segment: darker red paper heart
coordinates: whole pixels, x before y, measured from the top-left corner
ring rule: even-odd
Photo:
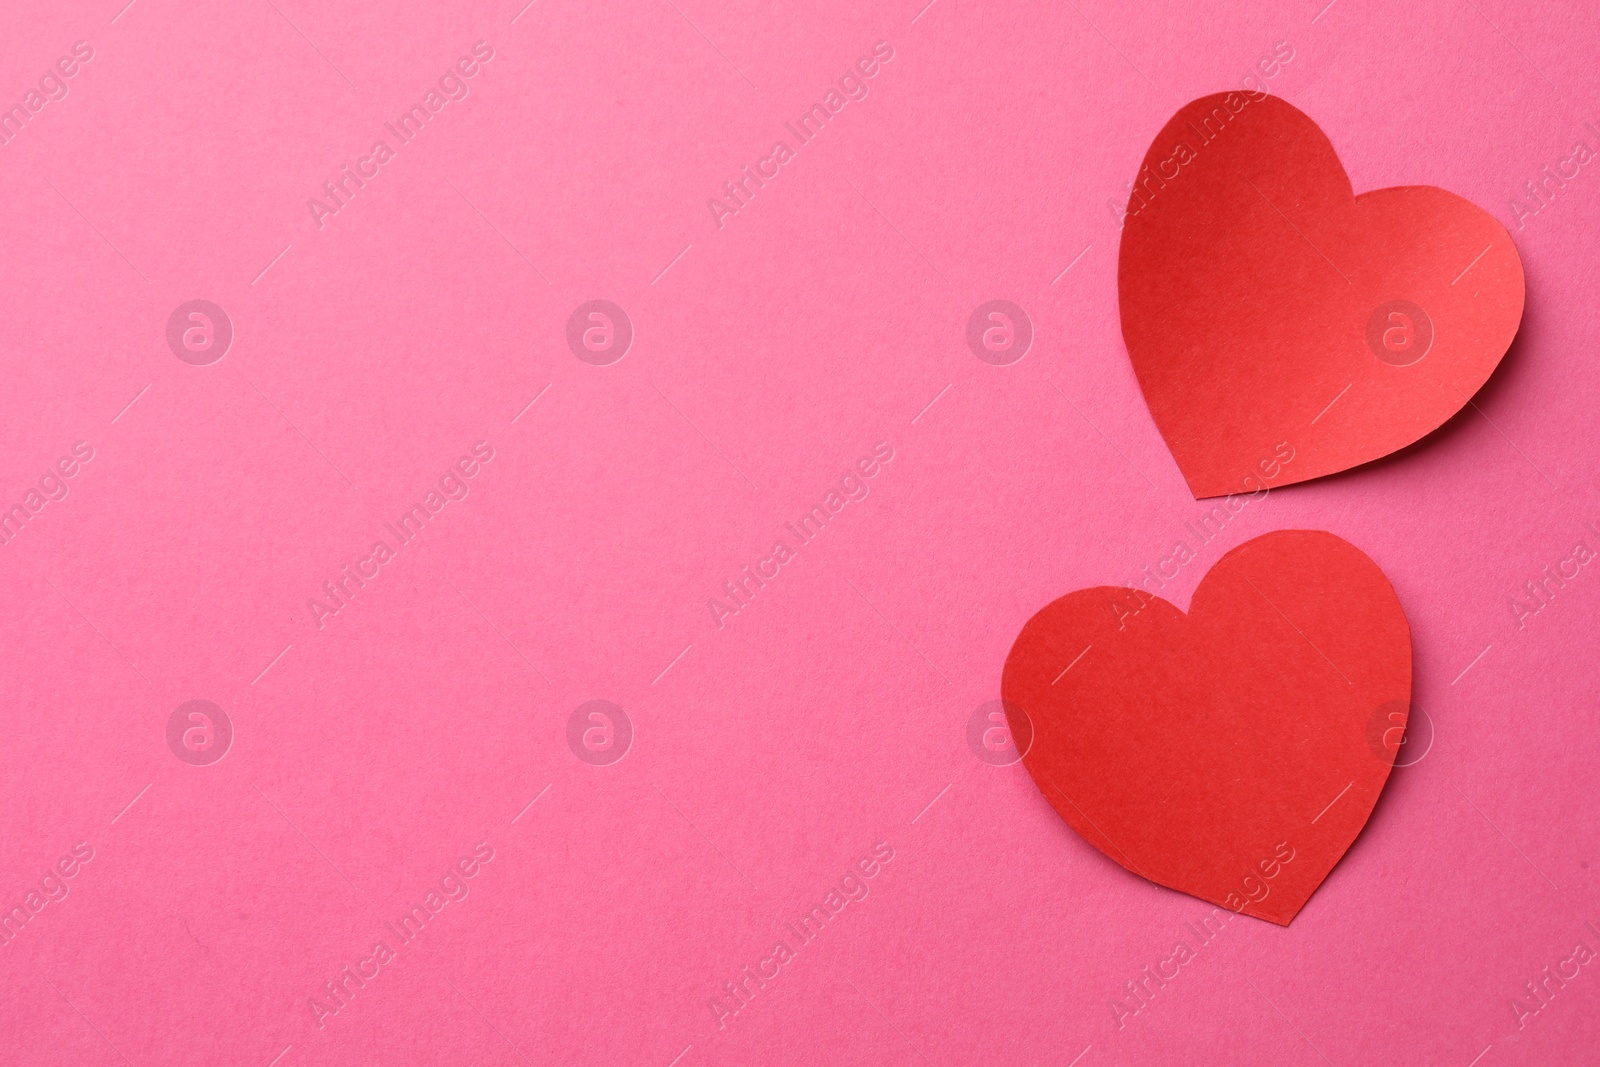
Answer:
[[[1155,137],[1133,184],[1120,247],[1118,279],[1122,332],[1146,402],[1194,496],[1202,498],[1303,481],[1368,463],[1420,439],[1459,411],[1492,374],[1516,333],[1524,306],[1524,276],[1519,256],[1505,227],[1475,205],[1440,188],[1412,185],[1356,194],[1329,140],[1311,119],[1276,96],[1237,91],[1198,99],[1181,109]]]
[[[1050,805],[1087,841],[1134,874],[1232,910],[1287,926],[1360,834],[1387,780],[1410,707],[1411,651],[1409,627],[1393,589],[1377,565],[1350,544],[1324,531],[1280,531],[1254,539],[1226,554],[1200,582],[1186,615],[1165,600],[1138,589],[1107,586],[1076,591],[1045,606],[1022,627],[1003,668],[1002,698],[1014,737],[1033,737],[1023,762]]]

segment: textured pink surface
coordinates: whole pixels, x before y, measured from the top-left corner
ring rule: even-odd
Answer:
[[[1600,994],[1595,735],[1599,521],[1597,270],[1600,16],[1575,4],[1314,2],[994,5],[506,2],[453,4],[114,1],[105,5],[10,3],[0,38],[0,102],[25,108],[0,151],[0,321],[5,323],[0,495],[28,515],[0,548],[5,746],[0,907],[22,907],[0,946],[0,1045],[8,1062],[94,1064],[786,1064],[1575,1063],[1592,1059]],[[1325,129],[1358,188],[1434,183],[1479,203],[1511,228],[1528,273],[1522,336],[1470,409],[1397,459],[1252,501],[1204,544],[1189,529],[1200,516],[1142,403],[1117,329],[1115,205],[1156,130],[1182,102],[1237,82],[1282,40],[1294,54],[1267,82]],[[1177,540],[1195,543],[1162,595],[1183,607],[1203,571],[1234,544],[1283,527],[1326,529],[1362,548],[1392,580],[1414,630],[1415,698],[1433,729],[1431,748],[1396,773],[1365,832],[1290,929],[1238,918],[1201,943],[1202,904],[1130,876],[1079,839],[980,737],[1007,647],[1032,611],[1068,590],[1170,572]],[[595,298],[624,308],[634,333],[622,360],[599,367],[568,348],[568,317]],[[967,318],[990,299],[1014,302],[1033,324],[1026,356],[999,366],[968,349]],[[195,366],[168,347],[168,317],[192,299],[220,305],[234,330],[223,359]],[[222,708],[234,736],[220,762],[190,764],[169,719],[194,699]],[[786,130],[881,41],[891,54],[810,143]],[[718,621],[707,603],[749,566],[768,574],[747,607]],[[348,567],[370,577],[320,628],[307,604]],[[737,214],[707,206],[747,166],[770,175]],[[447,78],[423,131],[404,144],[386,129]],[[807,545],[786,529],[834,489],[841,508]],[[433,488],[440,507],[409,542],[386,528]],[[770,976],[737,1011],[710,1006],[747,967]],[[625,709],[632,748],[606,764],[626,729],[573,711],[594,699]],[[369,176],[337,214],[321,189],[347,166]],[[1151,979],[1184,940],[1195,955],[1158,989]],[[38,88],[79,40],[93,58]],[[821,933],[801,942],[799,916],[833,903]],[[390,931],[415,904],[429,919],[409,941]]]

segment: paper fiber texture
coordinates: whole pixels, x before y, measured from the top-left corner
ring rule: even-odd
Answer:
[[[1463,2],[853,3],[273,0],[10,1],[0,23],[0,1008],[0,1062],[150,1067],[611,1066],[1325,1064],[1553,1064],[1589,1059],[1600,977],[1577,946],[1600,952],[1600,826],[1594,817],[1600,458],[1594,445],[1600,192],[1595,12],[1576,4]],[[1515,343],[1468,407],[1402,454],[1284,489],[1196,502],[1142,395],[1121,333],[1116,266],[1131,184],[1157,132],[1190,100],[1243,87],[1267,90],[1316,120],[1356,191],[1430,184],[1478,205],[1511,231],[1527,275],[1528,311]],[[1364,831],[1287,928],[1241,916],[1133,875],[1066,826],[1020,762],[1000,698],[1006,653],[1036,611],[1074,589],[1137,586],[1187,612],[1196,586],[1230,549],[1279,530],[1324,530],[1360,549],[1390,580],[1412,630],[1412,708],[1370,726],[1396,765]],[[1308,455],[1298,435],[1260,454],[1291,475]]]

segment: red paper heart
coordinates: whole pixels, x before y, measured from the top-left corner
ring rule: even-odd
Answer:
[[[1208,96],[1183,107],[1156,136],[1134,184],[1121,240],[1118,277],[1122,333],[1147,404],[1194,496],[1201,498],[1308,480],[1372,461],[1419,439],[1449,420],[1489,377],[1517,332],[1524,305],[1524,276],[1519,256],[1505,227],[1471,202],[1432,186],[1382,188],[1356,196],[1329,140],[1309,117],[1275,96],[1237,92]]]
[[[1287,926],[1354,841],[1384,787],[1408,716],[1411,679],[1410,630],[1395,593],[1379,568],[1354,546],[1326,532],[1281,531],[1254,539],[1226,554],[1200,582],[1187,615],[1159,597],[1122,586],[1078,590],[1047,605],[1023,626],[1004,665],[1001,693],[1014,737],[1033,737],[1023,761],[1050,804],[1086,840],[1136,875],[1219,905]]]

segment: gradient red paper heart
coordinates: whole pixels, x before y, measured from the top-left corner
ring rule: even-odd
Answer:
[[[1200,582],[1187,615],[1159,597],[1123,586],[1080,589],[1045,606],[1022,628],[1003,667],[1002,694],[1014,737],[1034,737],[1023,761],[1049,803],[1086,840],[1134,874],[1233,910],[1287,926],[1363,828],[1393,766],[1395,729],[1407,721],[1411,684],[1411,632],[1396,595],[1378,566],[1346,541],[1323,531],[1280,531],[1254,539],[1226,554]]]
[[[1149,408],[1194,496],[1202,498],[1313,479],[1371,461],[1422,438],[1455,414],[1492,373],[1516,334],[1525,302],[1520,256],[1503,226],[1473,203],[1430,185],[1384,188],[1356,195],[1329,140],[1309,117],[1277,97],[1240,91],[1201,98],[1182,108],[1156,136],[1133,185],[1121,241],[1118,278],[1122,334]]]

